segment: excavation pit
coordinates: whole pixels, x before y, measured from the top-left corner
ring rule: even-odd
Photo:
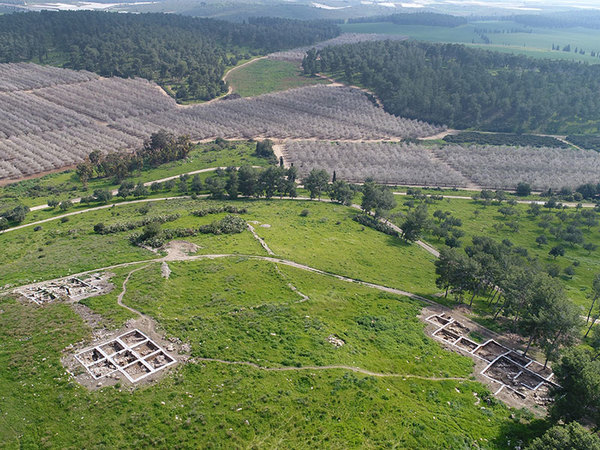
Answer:
[[[76,277],[71,277],[35,284],[20,288],[16,292],[28,300],[40,306],[49,303],[59,300],[65,300],[73,302],[79,301],[86,298],[108,292],[112,289],[112,285],[108,281],[112,274],[102,273],[104,274],[93,274],[82,280]]]
[[[509,349],[503,346],[492,340],[490,340],[476,350],[474,354],[479,357],[490,362],[494,361],[498,357],[509,352]]]
[[[88,368],[89,371],[96,380],[102,377],[110,374],[116,370],[116,366],[108,360],[104,360],[94,364]]]
[[[136,353],[142,357],[145,357],[159,350],[158,346],[157,346],[153,343],[151,341],[147,341],[135,347],[133,347],[133,349]]]
[[[120,338],[125,344],[131,347],[146,340],[146,337],[140,332],[136,330],[133,331],[124,335]]]
[[[131,351],[127,350],[125,351],[117,354],[112,357],[113,361],[120,367],[124,367],[134,362],[138,359]]]
[[[119,373],[133,384],[147,377],[176,363],[176,359],[169,355],[166,351],[140,331],[134,329],[108,341],[99,344],[93,347],[82,351],[75,355],[75,359],[81,363],[94,380],[104,377],[118,378]]]
[[[452,343],[456,342],[460,337],[460,336],[452,332],[445,329],[441,329],[433,333],[437,336],[447,342]]]
[[[532,361],[531,363],[527,365],[527,369],[539,375],[547,380],[550,379],[553,374],[550,368],[546,367],[545,369],[543,365],[536,361]]]
[[[469,331],[471,330],[459,322],[455,321],[445,327],[445,329],[450,331],[458,335],[463,336],[468,335]]]
[[[455,344],[457,346],[469,352],[471,352],[475,350],[475,349],[480,345],[464,337],[460,338]]]
[[[100,348],[103,353],[109,356],[114,354],[124,349],[124,348],[119,342],[115,341],[112,341],[100,347]]]
[[[508,386],[516,386],[515,379],[523,370],[521,366],[507,358],[502,356],[484,370],[483,374]]]
[[[151,373],[151,369],[139,361],[137,361],[124,369],[125,374],[134,382],[146,376]]]
[[[537,387],[541,386],[545,380],[538,375],[532,372],[525,370],[515,379],[521,384],[530,389],[533,390],[537,389]]]
[[[105,358],[105,357],[99,349],[95,348],[79,354],[77,357],[84,366],[88,366],[92,364]]]
[[[443,314],[441,315],[434,315],[427,318],[428,321],[437,325],[443,326],[449,323],[451,319],[446,318]]]
[[[528,358],[514,351],[511,351],[507,356],[513,361],[525,367],[526,366],[532,361]]]
[[[161,351],[145,359],[145,360],[153,369],[158,369],[164,366],[173,362],[173,359],[163,352]]]

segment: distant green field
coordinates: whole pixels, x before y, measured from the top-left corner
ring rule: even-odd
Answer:
[[[535,57],[600,63],[600,58],[590,56],[591,51],[600,52],[600,31],[581,28],[559,29],[536,28],[526,27],[515,22],[499,21],[485,21],[472,23],[454,28],[416,25],[397,25],[388,22],[378,23],[361,23],[340,25],[344,32],[359,33],[376,33],[408,35],[412,39],[424,41],[468,44],[491,50],[508,52]],[[552,45],[558,45],[561,49],[567,45],[571,46],[572,52],[552,51]],[[484,41],[478,30],[482,31],[490,40],[489,44]],[[587,54],[574,53],[575,48],[584,50]],[[509,32],[512,30],[523,30],[523,32]]]
[[[227,78],[228,83],[233,87],[234,92],[239,94],[243,97],[248,97],[310,85],[326,83],[326,81],[319,78],[308,77],[303,74],[301,68],[296,64],[291,62],[266,59],[261,59],[237,70],[231,73]]]

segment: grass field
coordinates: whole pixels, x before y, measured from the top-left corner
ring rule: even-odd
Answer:
[[[454,28],[417,25],[397,25],[389,22],[345,24],[341,25],[343,31],[353,33],[377,33],[406,35],[415,40],[435,42],[462,43],[471,45],[490,50],[514,53],[539,58],[561,59],[594,63],[600,63],[600,58],[590,56],[591,51],[600,52],[600,33],[596,30],[579,28],[559,29],[533,28],[506,21],[483,21],[473,22]],[[570,43],[572,52],[551,51],[553,45],[558,45],[562,48]],[[476,30],[486,30],[485,36],[489,38],[491,42],[487,44]],[[576,48],[586,51],[585,56],[572,51]],[[511,30],[523,30],[523,32],[511,32]]]
[[[90,331],[66,304],[53,304],[40,308],[7,299],[1,300],[0,331],[3,349],[0,353],[0,395],[3,414],[0,423],[0,445],[6,448],[31,447],[74,447],[84,442],[91,447],[185,447],[210,442],[215,448],[287,446],[312,449],[316,445],[334,448],[396,446],[411,448],[509,447],[508,440],[525,439],[544,425],[539,421],[511,419],[512,411],[494,401],[480,384],[468,380],[472,361],[447,351],[423,334],[423,324],[415,318],[420,306],[410,300],[287,268],[276,270],[273,264],[234,258],[215,261],[170,263],[173,271],[169,280],[161,279],[156,265],[133,275],[124,302],[154,316],[170,336],[176,336],[191,344],[192,355],[254,361],[269,367],[291,367],[306,364],[348,364],[404,374],[442,377],[440,381],[406,378],[376,378],[338,369],[277,372],[211,362],[193,362],[177,367],[172,374],[149,386],[130,390],[118,385],[91,392],[72,382],[59,361],[63,347],[90,336]],[[89,303],[98,313],[117,308],[114,293]],[[325,341],[332,332],[347,342],[337,349]],[[311,299],[298,304],[299,297],[286,284],[292,283]],[[466,381],[442,379],[446,377],[467,377]]]
[[[340,205],[305,201],[237,201],[236,205],[250,209],[243,219],[270,226],[255,225],[256,230],[278,256],[334,273],[385,285],[424,295],[431,295],[437,292],[434,283],[433,257],[418,246],[406,244],[399,239],[388,236],[362,226],[351,219],[358,211]],[[107,225],[130,220],[138,220],[143,216],[139,205],[124,205],[73,216],[65,224],[59,220],[46,223],[38,232],[31,227],[0,235],[0,245],[7,250],[0,255],[4,283],[23,284],[41,279],[48,279],[130,261],[152,259],[159,256],[146,250],[130,245],[127,238],[132,232],[124,232],[107,235],[98,235],[93,232],[93,226],[101,221]],[[200,235],[185,239],[200,246],[199,253],[210,254],[233,253],[267,255],[248,231],[237,235]],[[164,214],[180,213],[180,219],[164,224],[163,228],[194,227],[222,218],[224,214],[207,216],[200,218],[189,215],[190,210],[200,209],[215,202],[189,199],[158,202],[152,205],[148,217]],[[309,209],[309,215],[303,218],[300,214],[303,209]],[[389,263],[381,266],[381,258],[385,258]]]
[[[327,81],[319,78],[309,77],[304,75],[300,66],[291,62],[266,59],[261,59],[254,62],[232,72],[227,78],[228,83],[232,86],[234,92],[239,94],[243,97],[248,97],[300,87],[317,84],[327,83]]]

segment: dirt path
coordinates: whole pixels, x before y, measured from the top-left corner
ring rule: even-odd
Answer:
[[[323,370],[344,370],[375,377],[386,378],[416,379],[430,381],[469,381],[469,379],[461,377],[430,377],[407,374],[385,373],[374,372],[357,367],[344,365],[305,366],[295,367],[296,366],[270,367],[261,366],[255,363],[243,361],[231,361],[213,358],[203,358],[200,357],[191,359],[191,363],[200,361],[209,362],[213,362],[230,365],[242,365],[265,371],[279,372],[292,371],[301,371],[312,370],[316,371]]]
[[[447,130],[441,132],[434,135],[423,138],[420,138],[420,140],[426,140],[424,141],[431,140],[436,140],[445,138],[447,136],[456,134],[460,132],[460,130],[451,129],[447,129]]]
[[[253,226],[249,223],[247,223],[247,226],[249,230],[252,234],[255,239],[256,239],[269,255],[275,255],[275,253],[270,249],[266,243],[256,232]]]
[[[122,284],[122,290],[117,298],[117,304],[138,316],[141,319],[146,319],[153,320],[146,316],[139,311],[135,309],[124,304],[122,301],[127,291],[127,284],[130,278],[133,274],[146,268],[150,266],[148,263],[147,265],[134,269],[130,271],[125,279]]]
[[[188,172],[159,179],[148,181],[143,183],[144,186],[148,187],[155,183],[160,183],[176,179],[183,175],[187,175],[189,176],[204,173],[227,169],[227,167],[212,167]],[[49,207],[47,204],[30,207],[30,211],[35,211],[45,209]],[[81,197],[77,198],[69,199],[73,203],[81,203]],[[118,189],[115,189],[110,192],[114,196],[118,194]],[[261,166],[251,166],[254,168],[261,168]],[[235,167],[238,169],[240,167]]]
[[[176,252],[161,258],[143,260],[124,263],[93,269],[87,271],[68,275],[71,277],[80,277],[91,273],[108,271],[118,268],[141,264],[145,264],[147,268],[149,264],[160,263],[164,261],[194,261],[206,259],[239,258],[244,258],[267,261],[334,278],[343,281],[353,283],[372,288],[382,291],[412,298],[419,300],[428,304],[436,304],[436,303],[419,295],[398,289],[364,281],[332,273],[293,261],[270,256],[251,255],[239,254],[217,254],[187,255],[182,252]],[[123,284],[123,290],[120,296],[121,301],[126,292],[126,284],[131,274],[145,267],[132,270]],[[34,284],[39,284],[40,280],[35,283],[17,287],[12,287],[9,291],[14,291],[17,289],[23,289]],[[65,276],[46,281],[46,282],[57,281]],[[140,315],[139,311],[131,310],[134,313]]]

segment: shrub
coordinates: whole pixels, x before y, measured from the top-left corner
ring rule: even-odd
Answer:
[[[232,214],[244,214],[248,212],[247,208],[238,208],[232,205],[226,205],[224,206],[219,206],[211,207],[199,210],[192,211],[190,214],[199,217],[203,217],[210,214],[216,214],[226,212]]]
[[[61,202],[60,201],[59,208],[61,211],[65,211],[69,209],[73,206],[73,204],[70,200],[66,200]]]
[[[231,215],[227,215],[221,220],[212,222],[211,224],[202,226],[199,228],[199,232],[206,234],[233,234],[240,233],[246,229],[246,222],[239,217]]]
[[[388,225],[380,221],[369,215],[363,214],[358,214],[352,219],[362,225],[367,226],[376,230],[384,233],[391,236],[397,237],[399,236],[398,232]]]

